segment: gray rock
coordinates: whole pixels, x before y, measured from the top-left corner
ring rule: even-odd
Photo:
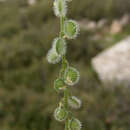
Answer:
[[[110,32],[111,34],[115,34],[121,32],[123,28],[123,26],[120,22],[119,20],[114,20],[112,23],[111,27],[110,28]]]
[[[0,2],[6,2],[6,0],[0,0]]]
[[[79,24],[81,29],[85,30],[94,31],[97,27],[97,25],[95,21],[91,21],[87,19],[84,19],[78,22]]]
[[[92,59],[92,65],[97,73],[98,73],[99,77],[103,83],[111,83],[115,85],[121,85],[130,86],[130,37],[127,38],[118,43],[112,47],[106,50]]]
[[[34,5],[36,2],[36,0],[28,0],[28,4],[30,5]]]
[[[120,23],[123,27],[127,25],[128,23],[129,25],[130,19],[130,15],[126,14],[120,19]]]
[[[100,29],[101,29],[107,24],[107,20],[106,19],[102,19],[98,21],[97,24],[97,28]]]
[[[111,33],[114,34],[121,32],[125,26],[129,24],[130,20],[130,15],[126,14],[123,16],[122,17],[122,18],[114,20],[111,25],[110,30]]]

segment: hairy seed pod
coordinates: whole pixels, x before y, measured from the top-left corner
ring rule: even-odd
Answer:
[[[54,48],[59,55],[65,55],[66,51],[66,43],[64,39],[62,38],[58,38],[54,39],[53,43],[53,47],[51,48]]]
[[[66,120],[67,116],[68,116],[68,112],[63,108],[62,107],[58,107],[58,109],[57,107],[54,113],[54,116],[56,120],[61,122],[65,120]]]
[[[82,125],[81,124],[81,123],[78,119],[74,118],[70,120],[69,121],[68,126],[68,130],[81,130]]]
[[[48,51],[47,58],[48,62],[54,64],[58,63],[61,59],[61,56],[57,54],[55,50],[53,49],[52,49]]]
[[[65,22],[64,29],[65,35],[68,39],[72,39],[76,38],[79,32],[79,26],[77,22],[73,20],[66,20]]]
[[[66,0],[55,0],[54,3],[54,12],[57,17],[63,17],[61,16],[65,17],[67,12],[67,9]]]
[[[55,90],[59,92],[60,90],[64,89],[65,83],[64,85],[64,81],[60,78],[56,79],[54,82],[54,86]]]
[[[72,67],[68,67],[65,72],[64,77],[65,82],[64,80],[64,82],[68,85],[72,86],[76,84],[79,80],[80,75],[79,74],[79,73],[76,69]]]
[[[75,109],[79,109],[81,106],[81,102],[77,97],[73,96],[69,98],[68,102],[69,106]]]

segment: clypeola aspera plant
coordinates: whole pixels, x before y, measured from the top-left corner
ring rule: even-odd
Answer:
[[[63,93],[64,95],[55,111],[54,112],[54,116],[57,121],[66,123],[65,124],[65,130],[81,130],[81,122],[76,118],[75,118],[70,110],[70,108],[77,109],[81,107],[81,101],[76,97],[71,95],[70,90],[70,86],[72,86],[76,84],[79,80],[80,76],[78,70],[73,67],[70,66],[66,58],[67,46],[66,39],[75,39],[77,36],[79,32],[79,27],[76,21],[67,19],[66,15],[67,11],[67,3],[71,1],[72,0],[54,0],[54,12],[56,16],[60,18],[60,32],[58,37],[54,39],[53,43],[52,44],[52,48],[48,51],[47,58],[48,62],[54,64],[61,62],[61,69],[59,75],[59,76],[54,82],[54,89],[59,93]]]

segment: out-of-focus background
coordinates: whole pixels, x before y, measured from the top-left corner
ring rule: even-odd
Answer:
[[[64,130],[64,124],[56,122],[53,117],[53,111],[57,106],[60,98],[54,90],[53,87],[53,82],[59,74],[60,64],[56,65],[47,64],[46,54],[52,43],[52,40],[58,35],[59,29],[59,19],[54,16],[52,8],[53,0],[0,0],[0,130]],[[68,49],[67,58],[72,66],[77,68],[80,72],[81,76],[80,81],[76,86],[72,87],[73,94],[82,100],[83,104],[82,108],[77,111],[73,110],[76,117],[82,121],[83,125],[82,130],[130,130],[130,83],[127,81],[130,81],[130,57],[130,40],[127,38],[130,34],[130,0],[73,0],[68,6],[68,17],[76,20],[79,22],[81,29],[79,37],[75,40],[68,41]],[[106,53],[120,60],[112,60],[108,55],[109,59],[105,58],[105,53]],[[120,51],[126,50],[119,55],[120,53],[113,54],[114,48],[116,48]],[[125,46],[123,49],[119,44],[122,39]],[[118,66],[120,67],[116,73],[113,72]],[[115,69],[111,69],[111,65],[116,66]],[[125,83],[121,82],[120,79],[124,79]],[[104,71],[108,67],[108,71]],[[107,82],[107,77],[110,82]],[[105,59],[108,63],[104,62]],[[123,53],[124,57],[121,57]]]

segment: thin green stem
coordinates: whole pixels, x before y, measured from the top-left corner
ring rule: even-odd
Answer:
[[[67,119],[65,123],[65,130],[68,130],[68,124],[69,120]]]
[[[67,67],[67,61],[65,55],[63,55],[62,58],[62,65],[60,75],[63,79],[64,77],[65,70]],[[60,18],[60,37],[63,38],[64,36],[64,23],[65,19],[62,15]],[[68,92],[68,88],[67,87],[64,91],[64,106],[67,111],[68,109],[68,96],[69,96]],[[68,130],[68,119],[66,119],[65,124],[65,130]]]
[[[66,58],[66,55],[64,53],[61,53],[59,54],[57,51],[57,47],[60,51],[67,48],[65,48],[65,43],[60,41],[61,40],[64,40],[66,38],[70,38],[65,35],[66,34],[65,32],[71,33],[71,32],[75,30],[72,28],[71,24],[69,25],[68,23],[67,28],[65,31],[66,21],[67,21],[66,12],[62,12],[62,11],[66,11],[66,0],[55,0],[54,6],[55,8],[55,13],[58,17],[60,16],[60,28],[59,36],[60,40],[54,44],[55,45],[54,48],[57,55],[56,55],[57,57],[56,58],[61,58],[62,62],[61,63],[61,67],[59,75],[59,79],[58,79],[54,82],[54,86],[55,88],[57,87],[60,91],[60,87],[61,89],[64,94],[64,95],[59,104],[59,108],[63,108],[63,111],[59,109],[59,111],[55,113],[58,114],[56,118],[57,118],[57,121],[59,117],[59,122],[62,119],[65,119],[65,115],[64,117],[62,116],[66,114],[67,111],[67,115],[68,115],[65,121],[65,130],[69,130],[70,121],[73,117],[73,115],[71,111],[69,111],[70,99],[71,95],[70,90],[69,83],[66,82],[69,78],[71,82],[72,80],[70,79],[77,76],[75,76],[76,74],[72,71],[71,73],[71,69],[69,72],[69,66],[68,62]],[[79,127],[75,125],[73,125],[73,128],[71,129],[79,129],[80,125],[80,121],[77,125],[79,124]],[[55,60],[55,55],[54,54],[54,58]],[[62,16],[60,15],[64,15],[65,16]],[[75,123],[77,121],[73,122]],[[77,32],[76,30],[75,33]],[[61,55],[63,54],[64,54],[65,55]],[[78,71],[77,74],[78,76]],[[63,6],[63,10],[62,8]],[[75,26],[76,28],[76,25]],[[77,31],[77,28],[76,29]],[[52,58],[53,60],[53,57]],[[60,118],[61,116],[61,119]]]
[[[62,58],[62,62],[60,74],[60,77],[64,79],[64,74],[66,69],[68,65],[67,61],[65,57],[65,55],[63,55]]]
[[[67,111],[68,109],[68,104],[69,92],[67,87],[64,91],[64,106]],[[65,130],[68,130],[68,117],[65,122]]]
[[[67,87],[64,91],[64,105],[65,109],[68,109],[68,89]]]
[[[64,19],[65,19],[62,15],[60,18],[60,37],[63,37],[64,35]]]
[[[62,39],[64,36],[64,23],[65,19],[62,15],[60,18],[60,34],[59,34]],[[67,66],[67,64],[66,59],[64,54],[62,57],[62,65],[60,75],[63,79],[63,75]]]

